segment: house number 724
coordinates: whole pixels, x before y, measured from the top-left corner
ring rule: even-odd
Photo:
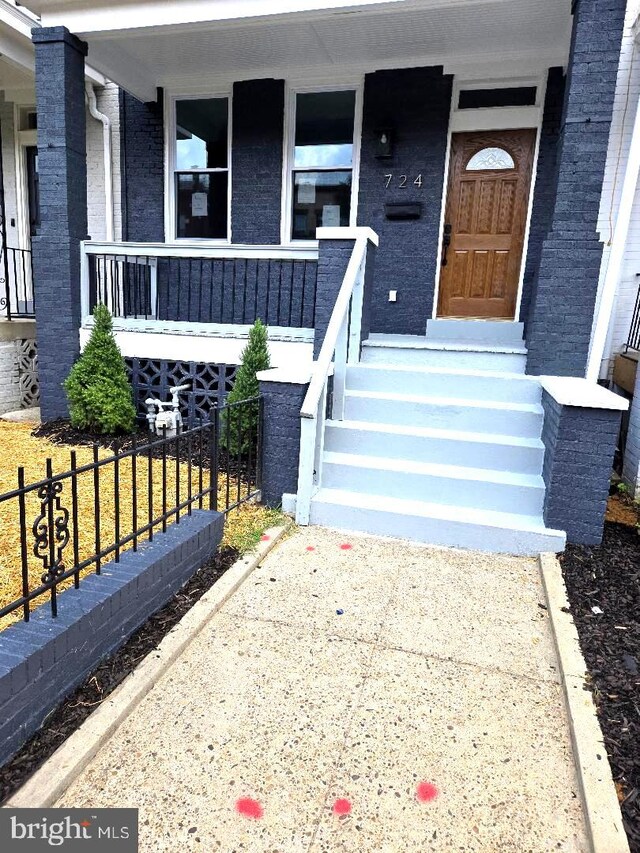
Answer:
[[[408,184],[409,179],[407,175],[400,175],[397,179],[397,186],[401,188],[406,188]],[[385,174],[385,188],[389,188],[394,179],[394,174]],[[419,188],[421,188],[423,184],[422,174],[420,174],[413,180],[413,184]]]

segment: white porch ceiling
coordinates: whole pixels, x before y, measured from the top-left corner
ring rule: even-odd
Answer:
[[[211,91],[232,81],[257,77],[280,76],[296,79],[313,76],[329,78],[383,68],[443,64],[449,72],[484,63],[527,72],[566,62],[570,37],[570,0],[400,0],[390,3],[295,14],[275,14],[261,18],[249,17],[157,26],[158,17],[149,14],[145,27],[124,2],[121,15],[111,13],[109,27],[99,30],[90,21],[89,10],[96,3],[32,0],[32,7],[56,11],[43,14],[43,24],[65,22],[65,6],[75,21],[88,27],[88,31],[76,33],[89,42],[89,61],[106,75],[146,101],[154,98],[158,85],[177,91]],[[274,5],[280,12],[287,3]],[[177,4],[154,4],[166,8]]]

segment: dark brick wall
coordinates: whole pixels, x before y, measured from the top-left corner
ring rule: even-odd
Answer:
[[[359,192],[358,224],[371,227],[380,237],[374,277],[371,324],[374,332],[424,334],[427,320],[432,314],[452,83],[439,67],[381,71],[365,76],[363,128]],[[419,220],[392,221],[385,218],[384,202],[422,202],[422,216]],[[377,130],[391,128],[394,138],[393,155],[389,160],[375,157]],[[388,303],[388,289],[398,289],[397,303]],[[393,173],[394,179],[389,188],[385,189],[385,174]],[[420,173],[424,179],[421,190],[412,183]],[[400,175],[407,175],[407,186],[403,189],[398,186]]]
[[[569,543],[594,545],[601,543],[613,458],[618,436],[621,415],[619,411],[562,406],[548,392],[543,391],[544,424],[542,438],[545,448],[543,475],[546,489],[544,511],[544,519],[547,526],[566,531]]]
[[[43,420],[68,416],[67,400],[62,385],[79,353],[80,299],[80,241],[87,237],[87,188],[84,65],[86,45],[62,27],[34,29],[34,31],[40,189],[41,223],[40,234],[32,239],[40,387],[40,402]]]
[[[158,102],[144,103],[120,89],[121,164],[121,179],[123,234],[123,240],[146,242],[164,242],[165,235],[164,222],[164,150],[162,90],[159,90]]]
[[[235,83],[233,88],[232,203],[232,239],[234,243],[261,244],[279,244],[283,153],[284,98],[285,86],[284,81],[267,79]]]
[[[605,166],[626,4],[626,0],[579,0],[575,8],[570,60],[568,68],[561,135],[558,155],[557,190],[549,234],[544,241],[527,324],[527,341],[529,352],[527,367],[529,373],[585,376],[602,253],[602,246],[596,232]]]
[[[309,385],[259,381],[260,393],[264,399],[263,441],[262,500],[266,505],[275,507],[281,505],[283,493],[293,494],[297,493],[301,425],[300,410]]]
[[[58,601],[58,618],[52,619],[46,604],[36,610],[28,623],[15,623],[2,632],[0,656],[0,764],[8,760],[41,725],[48,714],[106,657],[111,654],[153,613],[163,606],[203,563],[215,553],[222,538],[225,515],[196,509],[191,516],[182,517],[181,522],[154,536],[154,541],[140,545],[137,553],[125,551],[119,563],[103,566],[101,576],[88,575],[78,590],[71,588],[60,594]]]
[[[533,190],[533,204],[520,310],[520,320],[526,323],[528,316],[531,302],[533,283],[539,267],[543,241],[551,225],[557,182],[557,158],[563,107],[565,80],[562,68],[551,68],[549,72],[540,140],[536,180]]]
[[[321,240],[319,250],[315,315],[314,330],[314,360],[318,357],[336,301],[354,246],[354,240]]]

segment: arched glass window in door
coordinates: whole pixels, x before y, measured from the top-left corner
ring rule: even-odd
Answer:
[[[481,150],[471,157],[466,167],[466,171],[498,170],[510,170],[515,169],[515,163],[513,158],[506,150],[496,147],[488,147]]]

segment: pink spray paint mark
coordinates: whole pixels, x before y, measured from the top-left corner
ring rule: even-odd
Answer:
[[[340,545],[340,549],[343,550],[350,550],[352,549],[352,545],[348,543],[344,543]]]
[[[243,816],[255,819],[260,819],[263,815],[263,809],[261,805],[257,800],[248,797],[238,799],[236,803],[236,811]]]
[[[306,550],[309,552],[312,552],[316,550],[314,546],[307,546]]]
[[[348,815],[351,811],[351,804],[349,800],[344,798],[340,798],[335,801],[333,807],[333,811],[335,815],[339,816],[344,815]]]
[[[436,786],[429,782],[421,782],[417,785],[416,796],[419,802],[432,802],[438,795],[438,790]]]
[[[270,541],[270,536],[265,534],[261,537],[261,541],[266,542],[266,541]]]

